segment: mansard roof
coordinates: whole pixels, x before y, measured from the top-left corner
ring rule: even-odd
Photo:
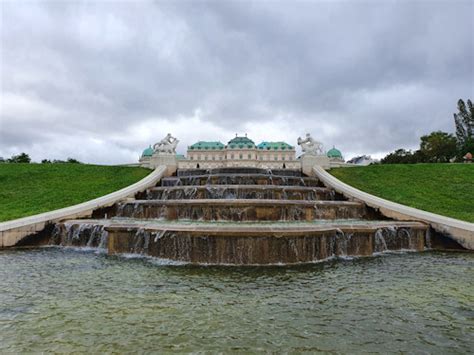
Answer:
[[[285,142],[280,141],[276,142],[269,142],[265,141],[258,144],[257,148],[261,150],[289,150],[294,149],[294,147]]]
[[[188,149],[195,150],[220,150],[224,149],[224,144],[218,141],[200,141],[188,147]]]
[[[243,149],[244,148],[255,148],[255,144],[252,140],[247,137],[242,137],[236,136],[235,138],[231,139],[228,143],[227,148],[235,149],[239,148]]]

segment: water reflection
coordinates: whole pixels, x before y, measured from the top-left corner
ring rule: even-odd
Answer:
[[[52,351],[69,352],[203,351],[220,352],[292,351],[359,352],[397,352],[468,353],[473,347],[474,289],[473,285],[474,255],[467,253],[438,253],[392,254],[377,257],[330,261],[318,264],[290,267],[224,267],[220,266],[162,265],[158,259],[111,257],[75,249],[55,248],[0,251],[0,352]]]

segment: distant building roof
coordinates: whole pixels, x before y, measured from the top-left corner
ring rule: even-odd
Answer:
[[[184,155],[182,154],[176,154],[177,161],[178,160],[182,160],[186,159]]]
[[[361,155],[363,156],[358,156],[353,158],[348,161],[346,162],[350,164],[363,165],[368,165],[375,162],[371,157],[366,155]]]
[[[151,146],[151,145],[143,151],[142,156],[145,157],[151,157],[153,155],[154,151],[152,147]]]
[[[342,155],[341,151],[340,151],[334,147],[327,152],[327,156],[330,158],[343,158]]]
[[[224,149],[224,144],[218,141],[200,141],[188,147],[188,149],[195,150],[213,150]]]
[[[236,136],[235,138],[231,139],[228,143],[227,147],[233,149],[239,148],[243,149],[244,148],[255,148],[255,144],[252,140],[247,137],[242,137]]]
[[[270,142],[264,141],[257,145],[257,148],[261,150],[290,150],[294,148],[290,145],[288,143],[279,141],[280,142]]]

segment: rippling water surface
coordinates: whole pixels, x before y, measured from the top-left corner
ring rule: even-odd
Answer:
[[[60,248],[0,251],[0,352],[51,351],[68,352],[195,351],[200,350],[229,352],[282,351],[327,351],[352,353],[371,352],[393,352],[468,353],[474,349],[474,253],[421,253],[393,254],[376,257],[334,261],[299,267],[217,267],[164,265],[156,260],[105,256],[94,252]]]

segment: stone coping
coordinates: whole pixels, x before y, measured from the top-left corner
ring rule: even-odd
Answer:
[[[410,220],[421,221],[430,224],[433,229],[441,233],[450,237],[468,250],[474,250],[474,223],[467,222],[410,207],[380,198],[357,189],[349,185],[344,183],[325,171],[322,167],[314,166],[313,169],[314,174],[328,187],[330,187],[347,197],[364,202],[367,205],[380,211],[384,216],[398,220]]]
[[[301,235],[311,233],[320,233],[337,231],[344,232],[373,232],[379,229],[386,228],[407,228],[425,230],[429,227],[426,224],[418,222],[388,221],[365,221],[357,223],[345,222],[336,222],[316,223],[312,224],[308,223],[303,224],[299,223],[276,223],[257,225],[247,225],[244,223],[235,224],[237,223],[220,224],[212,223],[175,223],[151,221],[140,221],[140,223],[134,223],[130,221],[104,220],[70,220],[65,224],[70,225],[88,224],[95,225],[103,225],[107,231],[132,230],[136,230],[141,229],[152,232],[186,232],[210,235],[228,235],[241,236],[274,235],[282,236],[291,235]]]
[[[95,209],[112,205],[118,201],[125,198],[134,196],[136,192],[144,191],[148,188],[154,185],[166,174],[167,166],[159,166],[152,172],[141,180],[129,186],[101,197],[75,205],[35,215],[14,220],[0,223],[0,248],[12,246],[25,237],[43,230],[47,224],[58,222],[65,219],[79,218],[90,216]]]
[[[190,206],[188,205],[235,206],[280,206],[289,205],[312,206],[323,205],[346,206],[362,206],[364,203],[351,201],[313,200],[298,200],[264,199],[185,199],[181,200],[135,200],[125,203],[132,205],[159,205],[168,206],[183,205]]]

